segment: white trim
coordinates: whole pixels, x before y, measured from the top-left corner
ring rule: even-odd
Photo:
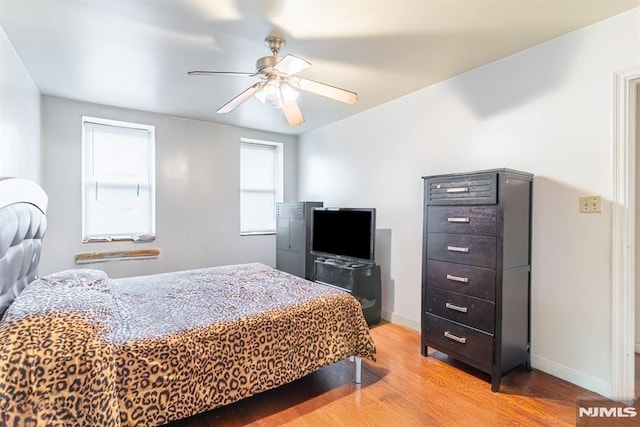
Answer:
[[[114,127],[135,129],[147,131],[151,133],[155,133],[155,126],[137,123],[114,120],[94,117],[88,116],[82,116],[82,123],[84,128],[85,123],[91,123],[97,125],[109,126]]]
[[[590,376],[582,372],[536,355],[532,353],[531,358],[533,368],[544,372],[599,394],[605,396],[611,396],[613,388],[611,383],[608,383],[598,378]]]
[[[386,310],[381,310],[381,318],[395,324],[408,328],[417,332],[420,332],[421,327],[420,326],[420,322],[394,313],[390,311]]]
[[[635,111],[635,86],[640,83],[640,63],[614,73],[614,100],[612,169],[613,174],[612,233],[612,387],[611,394],[606,396],[618,401],[626,401],[633,400],[634,392],[635,305],[635,201],[636,187],[635,183],[636,171],[634,115]]]

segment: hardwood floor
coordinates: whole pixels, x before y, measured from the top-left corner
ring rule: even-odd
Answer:
[[[520,368],[504,377],[499,393],[491,393],[489,376],[448,358],[444,354],[433,351],[427,359],[419,354],[420,338],[417,333],[393,324],[385,323],[371,329],[377,348],[377,363],[364,361],[362,385],[352,383],[353,364],[347,361],[328,366],[302,379],[222,408],[169,424],[170,427],[248,426],[494,426],[502,425],[521,426],[576,426],[576,399],[602,399],[601,396],[534,369],[530,372]]]

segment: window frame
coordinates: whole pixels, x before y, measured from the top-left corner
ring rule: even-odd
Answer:
[[[284,144],[280,142],[255,139],[251,138],[241,138],[239,148],[239,169],[240,175],[239,192],[240,236],[265,235],[271,235],[276,234],[276,220],[275,216],[277,203],[283,202],[284,198]],[[257,145],[274,147],[275,153],[274,159],[275,163],[274,167],[275,175],[274,203],[273,212],[274,216],[273,229],[246,231],[243,229],[242,216],[243,218],[242,194],[245,190],[242,186],[242,174],[243,170],[242,157],[242,148],[244,144],[251,145]]]
[[[88,116],[83,115],[81,124],[82,140],[81,192],[82,194],[81,207],[82,213],[81,236],[81,243],[87,243],[127,241],[153,241],[156,237],[156,130],[154,125],[143,124]],[[114,233],[110,236],[100,235],[88,235],[86,230],[87,222],[86,187],[89,179],[87,168],[90,167],[87,163],[87,150],[94,150],[93,146],[89,147],[90,142],[87,139],[87,124],[125,129],[138,130],[148,132],[149,154],[149,188],[150,206],[149,219],[150,233],[143,233],[133,232],[124,234]]]

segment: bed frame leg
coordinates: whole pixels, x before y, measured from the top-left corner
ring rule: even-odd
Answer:
[[[355,362],[354,382],[357,384],[361,384],[362,370],[362,361],[361,357],[356,356],[352,356],[351,355],[350,360]]]

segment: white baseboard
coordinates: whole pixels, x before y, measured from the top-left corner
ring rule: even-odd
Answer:
[[[640,353],[640,342],[636,341],[635,344],[635,350],[634,348],[635,353]]]
[[[584,373],[549,360],[532,354],[532,367],[539,370],[594,392],[611,399],[613,398],[613,387],[612,383],[607,382]]]
[[[381,315],[382,319],[398,325],[406,327],[415,331],[419,333],[421,328],[420,326],[420,322],[400,315],[394,313],[387,310],[382,310]]]

